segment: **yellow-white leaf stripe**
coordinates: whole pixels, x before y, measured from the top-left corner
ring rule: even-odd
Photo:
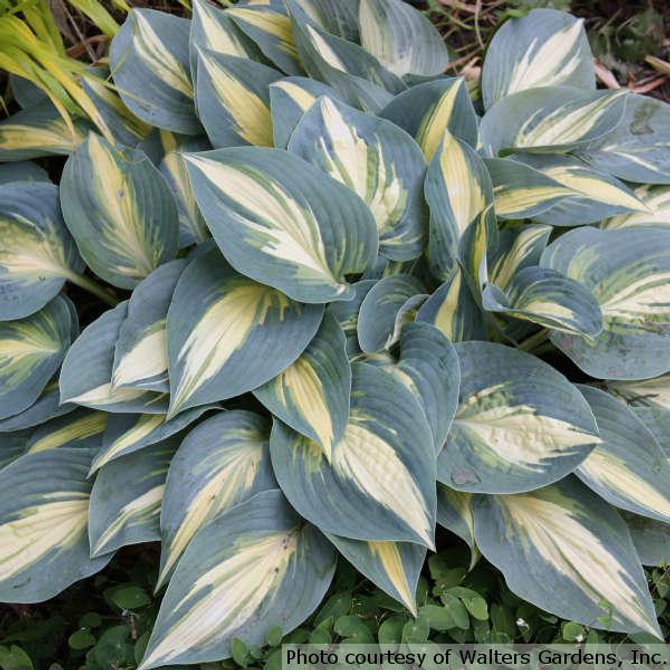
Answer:
[[[264,175],[255,176],[235,165],[223,164],[210,159],[189,155],[188,160],[214,185],[236,204],[249,212],[248,216],[235,213],[234,218],[256,236],[263,239],[262,251],[278,259],[291,262],[321,277],[324,282],[338,288],[340,293],[346,289],[333,275],[327,263],[325,247],[318,224],[312,211],[301,207],[283,188],[280,184]],[[258,221],[270,222],[269,226]]]
[[[423,152],[427,162],[430,162],[441,143],[453,112],[460,91],[464,84],[464,79],[459,79],[444,92],[425,116],[416,134],[416,140]]]
[[[88,141],[88,151],[91,163],[94,167],[90,175],[92,189],[104,214],[101,220],[103,232],[98,242],[117,258],[117,265],[112,269],[120,274],[135,277],[142,278],[149,274],[159,264],[162,251],[159,245],[153,244],[151,239],[147,239],[137,206],[136,193],[132,182],[127,179],[120,167],[119,162],[123,158],[114,155],[112,148],[104,144],[98,135],[90,134]]]
[[[572,582],[588,597],[596,603],[604,599],[611,604],[614,610],[637,624],[644,630],[651,630],[644,608],[635,590],[629,586],[630,579],[617,560],[608,550],[580,521],[578,516],[567,511],[575,504],[570,500],[553,500],[530,494],[497,496],[498,503],[506,508],[524,547],[531,547],[564,578]]]
[[[324,96],[320,102],[320,108],[325,127],[332,149],[328,148],[324,137],[320,141],[328,174],[357,193],[366,203],[372,212],[379,230],[382,235],[400,216],[407,198],[407,192],[392,163],[387,162],[381,143],[377,142],[368,143],[360,137],[353,125],[347,123],[331,99]]]
[[[463,274],[460,266],[457,267],[450,284],[446,295],[439,307],[434,318],[433,325],[437,328],[452,341],[459,341],[461,333],[459,327],[458,311],[459,307],[459,297],[463,282]]]
[[[38,148],[46,153],[72,153],[80,143],[84,141],[86,135],[76,123],[71,130],[62,119],[58,118],[41,125],[34,124],[26,125],[18,123],[7,122],[0,124],[0,155],[4,152],[16,151],[26,149]]]
[[[640,322],[640,328],[644,328],[644,323],[648,321],[666,321],[670,311],[670,273],[648,274],[636,280],[632,275],[626,285],[618,289],[600,303],[604,316],[613,319],[618,317],[627,321],[633,321]]]
[[[179,381],[174,393],[172,415],[199,389],[220,371],[229,359],[246,341],[253,328],[263,324],[270,309],[277,308],[281,314],[288,305],[288,300],[282,293],[261,285],[245,281],[231,289],[209,306],[191,332],[177,356],[177,363],[182,366]]]
[[[638,188],[635,192],[645,205],[648,210],[613,217],[604,222],[603,228],[619,228],[642,225],[670,226],[670,186],[651,186],[645,185]]]
[[[201,53],[200,62],[204,65],[212,85],[221,104],[229,114],[236,132],[251,145],[273,147],[272,121],[270,110],[264,101],[253,91],[217,61],[205,53]]]
[[[317,99],[317,97],[306,89],[293,82],[280,80],[271,84],[270,86],[284,91],[299,108],[304,112],[308,111]]]
[[[199,21],[205,46],[218,53],[244,58],[251,56],[236,33],[216,18],[217,14],[223,11],[210,5],[206,0],[195,2],[193,6],[193,19]]]
[[[215,467],[206,473],[209,479],[197,492],[189,502],[185,514],[177,531],[168,543],[164,541],[167,558],[159,575],[156,588],[160,588],[196,532],[210,519],[230,506],[237,498],[240,493],[249,490],[253,484],[262,460],[267,438],[260,431],[239,429],[239,442],[235,449],[228,449]]]
[[[107,416],[106,412],[90,411],[59,429],[48,433],[33,442],[26,453],[33,453],[56,448],[67,444],[73,441],[85,439],[103,433],[107,423]]]
[[[397,591],[403,602],[412,614],[416,616],[416,610],[414,602],[414,595],[411,590],[398,547],[395,542],[386,542],[372,541],[367,544],[371,552],[376,559],[378,559],[391,582]]]
[[[562,196],[576,195],[571,189],[558,186],[542,186],[522,188],[506,188],[502,185],[494,186],[495,208],[496,213],[500,216],[510,215],[524,210],[551,199]]]
[[[568,144],[582,140],[607,112],[612,104],[622,95],[627,93],[621,91],[597,99],[589,103],[575,107],[574,103],[566,102],[546,115],[544,109],[537,110],[519,129],[513,145],[520,148],[528,148],[558,144]]]
[[[168,369],[166,332],[164,319],[157,324],[122,357],[114,370],[112,383],[115,387],[124,386],[166,374]]]
[[[422,495],[408,470],[392,448],[381,437],[362,425],[350,422],[341,441],[335,446],[332,465],[338,475],[356,485],[366,497],[371,497],[384,507],[390,510],[418,534],[428,547],[433,547],[431,520]]]
[[[41,495],[44,502],[22,509],[15,519],[0,525],[0,582],[7,580],[38,562],[54,550],[62,551],[76,544],[86,530],[88,519],[89,495],[84,493],[66,492]]]
[[[599,443],[600,439],[589,433],[582,432],[573,425],[566,421],[537,413],[535,408],[523,404],[513,405],[513,397],[503,383],[479,391],[467,398],[458,409],[455,419],[456,423],[474,433],[480,440],[481,447],[492,450],[498,457],[517,466],[532,470],[541,466],[543,461],[557,455],[567,455],[575,451],[575,447]]]
[[[143,520],[148,521],[153,517],[157,517],[160,513],[160,509],[164,491],[165,485],[161,484],[147,491],[137,498],[124,505],[114,520],[99,537],[94,547],[92,547],[92,553],[97,554],[122,530],[127,523],[132,521],[135,517],[141,516]]]
[[[134,12],[135,24],[134,46],[137,54],[146,64],[149,69],[165,84],[181,93],[186,97],[193,98],[193,87],[189,76],[183,65],[176,59],[174,55],[156,32],[147,18],[140,12]]]
[[[579,19],[569,26],[555,33],[538,46],[538,38],[533,39],[521,58],[514,64],[505,94],[508,95],[523,90],[536,87],[560,85],[573,74],[580,64],[581,60],[578,43],[582,32],[583,19]]]
[[[656,406],[670,410],[670,373],[656,378],[640,381],[612,381],[607,384],[608,390],[634,406]]]
[[[508,286],[512,278],[525,258],[532,252],[539,240],[551,230],[551,227],[539,224],[533,224],[532,226],[528,226],[517,235],[511,248],[497,259],[490,272],[490,281],[503,290]]]
[[[67,402],[85,405],[112,405],[139,399],[147,392],[143,390],[131,388],[113,388],[111,382],[106,382],[75,397],[67,398]]]
[[[347,69],[339,57],[327,42],[311,25],[307,24],[306,29],[313,46],[326,63],[335,70],[346,73]]]
[[[241,7],[235,7],[226,11],[228,14],[274,37],[277,41],[279,48],[287,54],[294,57],[298,56],[293,37],[291,21],[288,17],[278,12],[273,11],[257,10]]]
[[[234,554],[200,576],[175,609],[179,608],[192,600],[192,605],[164,636],[149,655],[144,658],[141,668],[157,663],[166,664],[188,650],[206,645],[242,628],[272,595],[284,578],[287,568],[297,549],[298,535],[297,530],[290,533],[283,532],[259,537],[250,536],[248,542],[237,544]]]

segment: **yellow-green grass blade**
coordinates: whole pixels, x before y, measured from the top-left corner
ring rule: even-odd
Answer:
[[[108,464],[98,473],[92,488],[89,510],[89,540],[91,556],[98,557],[128,545],[160,540],[159,521],[168,468],[181,439],[173,437],[137,453],[129,455]]]
[[[200,134],[202,130],[195,111],[193,86],[190,74],[189,59],[189,42],[190,22],[169,13],[150,9],[132,9],[123,25],[112,41],[110,52],[110,64],[114,81],[125,104],[139,118],[150,125],[189,135]]]
[[[161,414],[166,412],[168,401],[167,395],[133,388],[114,388],[111,383],[114,354],[114,348],[119,336],[120,328],[126,317],[128,304],[125,300],[115,308],[104,313],[84,330],[68,351],[62,366],[60,378],[61,403],[72,403],[109,412],[127,412]]]
[[[65,298],[57,296],[41,309],[28,317],[11,321],[0,321],[0,419],[8,418],[25,410],[35,402],[60,365],[77,330],[76,314],[70,309]]]
[[[247,145],[272,147],[273,138],[269,85],[283,77],[282,73],[267,66],[245,58],[216,53],[207,49],[200,49],[198,53],[197,106],[199,116],[213,147],[218,148]]]
[[[26,445],[26,453],[34,453],[64,447],[71,448],[75,447],[98,450],[102,443],[102,437],[106,427],[108,415],[104,412],[81,408],[78,408],[64,416],[58,417],[47,422],[35,429],[32,433]]]
[[[353,294],[345,276],[362,272],[376,255],[378,244],[377,228],[370,210],[354,193],[301,159],[281,150],[256,147],[238,147],[188,155],[188,166],[198,203],[212,233],[227,259],[235,269],[256,280],[279,289],[293,299],[311,303],[318,303],[350,299]]]
[[[409,542],[395,542],[373,541],[368,542],[340,537],[327,533],[328,538],[342,555],[361,573],[391,597],[402,604],[416,617],[416,594],[418,582],[427,551],[425,547]]]
[[[534,266],[523,269],[514,274],[504,291],[491,282],[484,290],[482,301],[484,309],[565,333],[572,333],[593,339],[602,331],[603,325],[600,305],[593,292],[581,284],[553,270]]]
[[[64,168],[61,184],[61,202],[66,223],[88,265],[100,276],[117,287],[131,289],[160,264],[174,258],[177,250],[178,232],[178,217],[175,202],[164,179],[141,149],[115,148],[98,135],[90,134],[88,138],[69,159]]]
[[[169,585],[139,670],[147,670],[167,664],[205,662],[230,657],[232,638],[241,637],[249,644],[263,644],[270,629],[281,621],[282,632],[290,632],[314,611],[328,589],[335,569],[336,553],[317,529],[301,520],[286,503],[280,491],[272,490],[260,494],[220,515],[198,533],[184,554]]]
[[[187,263],[184,259],[178,259],[161,265],[149,274],[134,290],[128,303],[127,315],[121,327],[115,347],[112,383],[115,388],[135,388],[160,392],[169,391],[166,322],[169,306],[179,278]]]
[[[638,183],[655,184],[670,184],[670,109],[667,103],[645,95],[630,94],[628,98],[623,119],[611,134],[607,135],[595,146],[586,147],[582,155],[594,168],[624,180]]]
[[[323,313],[323,306],[299,304],[275,289],[258,283],[235,272],[225,261],[216,247],[211,247],[191,262],[181,275],[168,312],[167,322],[168,358],[171,395],[169,416],[188,408],[236,396],[254,389],[280,373],[302,353],[318,329]]]
[[[423,184],[426,168],[426,163],[416,143],[403,131],[390,122],[370,116],[324,95],[306,113],[294,131],[288,146],[288,150],[318,167],[331,177],[351,189],[368,205],[374,216],[380,240],[379,254],[392,260],[403,261],[411,260],[421,255],[426,242],[428,215],[423,196]]]
[[[349,418],[351,378],[351,371],[345,348],[345,336],[336,318],[331,314],[326,313],[317,333],[300,357],[276,377],[252,392],[271,413],[295,430],[319,444],[327,458],[331,460],[333,447],[342,437]]]
[[[0,236],[2,243],[0,250],[0,320],[19,319],[33,314],[58,294],[67,279],[82,271],[84,266],[76,247],[63,222],[58,199],[58,188],[50,183],[20,182],[0,185]]]
[[[566,86],[548,86],[543,88],[528,89],[502,98],[492,106],[483,117],[480,127],[483,154],[487,157],[503,156],[512,152],[556,152],[561,153],[587,145],[606,136],[619,124],[623,116],[628,94],[622,89],[615,91],[592,91]]]
[[[201,529],[217,516],[262,491],[277,488],[270,461],[269,444],[270,422],[257,414],[243,410],[232,410],[207,419],[189,433],[174,458],[169,470],[161,516],[161,537],[162,543],[160,567],[157,589],[166,583],[186,548]]]
[[[629,633],[643,631],[661,638],[653,605],[639,560],[625,523],[614,510],[575,478],[571,477],[553,485],[525,494],[496,496],[478,496],[473,505],[476,541],[484,556],[503,572],[508,586],[516,595],[554,614],[597,628]]]
[[[487,109],[500,99],[520,91],[540,87],[561,85],[590,90],[595,88],[595,75],[591,51],[584,27],[584,21],[565,12],[542,8],[533,10],[521,18],[511,18],[497,31],[488,48],[482,71],[482,89],[484,105]]]
[[[111,558],[111,554],[97,559],[90,559],[87,534],[89,499],[92,484],[85,479],[91,455],[91,450],[63,448],[28,454],[19,458],[0,471],[0,580],[0,597],[3,602],[31,603],[44,601],[56,595],[73,583],[101,570]]]
[[[623,406],[618,400],[601,390],[580,385],[580,390],[590,405],[597,421],[602,440],[576,470],[577,476],[600,496],[616,507],[670,524],[670,463],[651,433],[633,411]]]
[[[524,492],[555,482],[574,470],[600,441],[595,419],[583,396],[565,377],[549,365],[529,354],[496,343],[480,342],[463,342],[455,345],[461,368],[460,403],[444,448],[438,458],[438,480],[459,491],[495,494]]]
[[[475,148],[478,140],[478,120],[463,78],[444,77],[436,80],[418,84],[394,97],[388,105],[380,112],[380,116],[391,121],[405,130],[416,140],[422,150],[427,161],[430,162],[441,144],[444,134],[447,130],[453,135]]]
[[[352,366],[352,385],[350,418],[342,440],[334,446],[331,463],[327,461],[320,447],[275,419],[270,442],[273,468],[284,493],[298,512],[324,531],[352,539],[407,541],[433,547],[435,520],[435,452],[431,430],[416,398],[393,374],[367,364],[357,363]]]
[[[541,265],[562,273],[590,289],[599,301],[603,316],[603,332],[594,340],[556,332],[551,335],[551,341],[588,374],[596,378],[629,380],[655,377],[670,370],[670,230],[659,228],[626,228],[618,230],[600,230],[590,227],[569,231],[550,245],[544,252]]]

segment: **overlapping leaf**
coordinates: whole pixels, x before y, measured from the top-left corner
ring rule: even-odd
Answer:
[[[102,436],[107,424],[108,415],[104,412],[82,408],[75,408],[74,411],[46,422],[33,431],[26,444],[26,453],[34,453],[64,447],[71,448],[78,447],[96,451],[102,443]]]

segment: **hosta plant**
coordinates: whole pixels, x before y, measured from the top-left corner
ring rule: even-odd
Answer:
[[[446,74],[451,54],[426,16],[398,0],[287,0],[220,7],[196,0],[191,19],[135,8],[110,44],[108,66],[87,80],[106,134],[81,115],[70,126],[36,88],[20,97],[26,106],[0,126],[0,341],[0,602],[42,602],[104,567],[122,545],[160,540],[157,590],[165,595],[141,668],[230,657],[233,638],[260,644],[275,625],[287,633],[312,613],[329,586],[339,554],[413,613],[418,576],[441,523],[500,569],[513,592],[552,613],[597,628],[662,636],[641,567],[666,559],[670,503],[670,107],[649,97],[596,89],[592,58],[581,20],[544,8],[503,24],[488,47],[478,87]],[[57,187],[32,158],[67,155]],[[91,291],[99,298],[92,306],[72,284]],[[114,87],[89,85],[111,75]]]

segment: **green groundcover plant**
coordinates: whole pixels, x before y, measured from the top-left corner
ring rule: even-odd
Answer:
[[[488,48],[478,91],[469,91],[463,79],[443,76],[450,54],[426,16],[397,0],[288,0],[223,9],[197,0],[190,20],[148,9],[133,9],[111,43],[107,70],[86,79],[97,120],[64,117],[35,89],[17,86],[25,107],[0,126],[0,213],[0,603],[39,603],[103,568],[122,545],[161,540],[157,593],[164,593],[140,668],[215,661],[235,654],[233,639],[260,645],[275,627],[290,633],[314,612],[330,587],[339,553],[382,590],[415,614],[418,579],[439,522],[501,570],[511,592],[551,613],[596,628],[663,637],[642,567],[667,559],[670,516],[670,107],[659,101],[619,91],[596,91],[592,57],[581,21],[560,11],[538,9],[502,25]],[[112,307],[80,330],[81,307],[68,298],[70,282],[87,289]],[[57,187],[31,157],[68,154]],[[96,77],[111,77],[115,88],[91,86]]]

